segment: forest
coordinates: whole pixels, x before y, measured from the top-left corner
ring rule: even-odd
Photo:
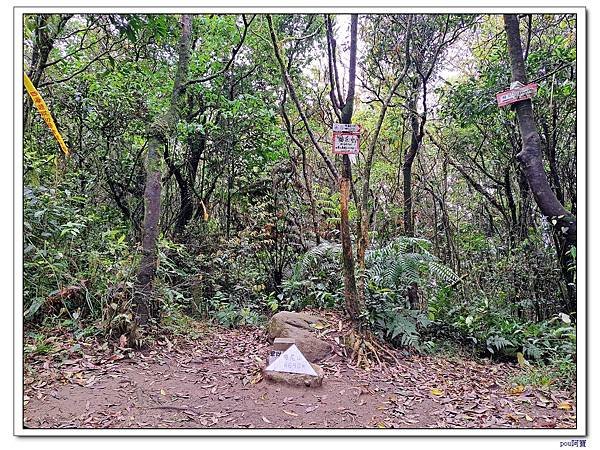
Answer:
[[[23,428],[576,428],[577,236],[577,14],[93,14],[61,13],[23,15],[23,245]],[[297,354],[303,371],[272,369]]]

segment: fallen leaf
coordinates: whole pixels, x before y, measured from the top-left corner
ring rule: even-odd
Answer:
[[[533,418],[526,414],[525,415],[525,419],[530,422],[532,422],[534,419]]]
[[[271,421],[270,421],[264,416],[262,416],[262,420],[266,423],[271,423]]]
[[[385,423],[386,422],[379,422],[375,425],[379,428],[387,428],[387,427]]]
[[[161,395],[165,396],[166,394],[165,390],[163,389],[161,389],[160,392]]]
[[[571,404],[566,401],[564,401],[559,404],[558,404],[557,408],[563,410],[567,410],[567,411],[572,409],[572,408]]]
[[[477,414],[482,414],[486,412],[489,409],[482,407],[478,408],[475,408],[470,411]]]
[[[259,372],[250,380],[250,384],[256,384],[260,382],[263,378],[262,374]]]
[[[439,396],[445,395],[443,394],[445,393],[441,390],[436,388],[432,388],[430,391],[432,395]]]
[[[517,385],[515,386],[514,386],[509,389],[509,393],[515,395],[520,394],[524,392],[525,388],[523,385]]]
[[[290,411],[283,410],[284,413],[291,416],[297,417],[299,415],[295,413]]]

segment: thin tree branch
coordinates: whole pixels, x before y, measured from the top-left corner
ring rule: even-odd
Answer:
[[[244,23],[244,29],[241,37],[239,43],[235,46],[233,50],[230,58],[223,69],[213,74],[200,78],[188,81],[181,86],[182,91],[191,85],[206,82],[216,78],[221,75],[228,71],[230,67],[235,59],[245,40],[247,33],[251,23],[255,19],[256,15],[253,15],[251,19],[247,22],[245,15],[242,15],[242,19]]]
[[[283,77],[285,85],[295,105],[313,145],[317,151],[321,156],[326,164],[333,179],[336,180],[339,178],[338,172],[331,160],[327,155],[319,143],[310,126],[307,118],[302,108],[298,97],[281,55],[277,39],[273,25],[271,15],[267,15],[266,19],[268,23],[273,49]]]

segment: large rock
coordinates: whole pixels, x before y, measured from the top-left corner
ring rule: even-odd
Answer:
[[[323,320],[305,313],[285,312],[279,312],[272,317],[268,326],[268,335],[271,342],[276,338],[291,338],[295,340],[295,344],[304,355],[308,361],[313,362],[320,361],[328,356],[333,352],[330,344],[316,337],[313,325]]]
[[[316,371],[317,376],[305,374],[290,373],[286,372],[272,371],[264,369],[263,372],[263,377],[267,380],[274,382],[286,383],[295,386],[317,387],[322,385],[324,374],[323,370],[320,366],[311,363],[312,368]]]

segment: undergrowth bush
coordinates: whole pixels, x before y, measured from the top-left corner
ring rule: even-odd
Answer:
[[[268,276],[255,261],[256,249],[249,240],[241,238],[230,238],[229,240],[219,242],[212,251],[196,256],[196,266],[194,275],[190,277],[190,298],[186,300],[189,313],[200,318],[211,319],[224,326],[231,327],[241,325],[249,325],[261,323],[265,312],[272,310],[273,299],[275,294],[271,292],[267,292]]]
[[[118,213],[106,206],[97,206],[85,195],[71,193],[68,183],[50,188],[42,186],[28,186],[24,188],[23,299],[25,320],[40,322],[59,318],[74,321],[85,319],[91,321],[101,318],[106,302],[105,294],[113,284],[122,278],[126,278],[130,267],[135,266],[135,256],[130,250],[125,225],[115,226],[119,222]]]
[[[522,319],[514,315],[512,306],[503,298],[492,299],[482,295],[474,298],[468,302],[460,300],[450,292],[441,291],[429,303],[429,318],[433,321],[432,332],[439,339],[450,338],[471,348],[476,355],[516,361],[517,354],[522,353],[526,359],[545,364],[561,364],[566,372],[570,370],[568,366],[574,366],[576,345],[576,327],[567,314],[559,313],[548,319],[535,322]]]
[[[430,324],[426,312],[410,304],[408,297],[408,290],[418,285],[420,298],[425,298],[431,293],[456,282],[458,278],[450,269],[439,262],[429,251],[430,244],[426,239],[400,237],[381,247],[372,249],[366,253],[366,271],[357,275],[365,278],[366,291],[365,308],[362,319],[376,334],[396,345],[425,350],[432,345],[422,338],[422,333]],[[306,253],[295,266],[291,277],[283,282],[282,308],[300,310],[309,307],[326,308],[341,307],[343,303],[343,282],[341,268],[341,244],[325,242]]]

